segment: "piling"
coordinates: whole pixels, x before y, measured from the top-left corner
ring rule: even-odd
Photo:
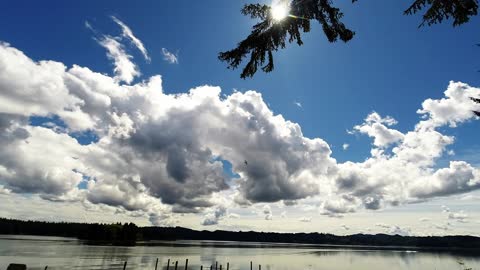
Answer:
[[[215,270],[218,270],[218,262],[216,260],[215,266]]]
[[[125,270],[127,265],[127,261],[125,261],[123,268],[123,270]]]
[[[169,270],[170,263],[170,259],[168,259],[167,266],[166,270]]]
[[[177,270],[178,262],[177,260],[175,263],[175,268],[173,269]]]
[[[187,270],[188,266],[188,259],[186,259],[185,266],[185,270]]]
[[[253,262],[251,260],[250,265],[250,270],[253,270]]]
[[[229,262],[227,262],[227,269],[225,270],[229,270]]]
[[[158,264],[159,259],[158,258],[156,259],[155,270],[157,270]]]

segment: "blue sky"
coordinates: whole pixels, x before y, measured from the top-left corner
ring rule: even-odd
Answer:
[[[0,28],[0,38],[23,50],[34,59],[49,59],[61,61],[67,65],[79,64],[104,73],[111,73],[111,64],[104,56],[104,51],[92,38],[92,33],[83,25],[88,19],[101,33],[117,33],[121,30],[108,17],[115,15],[130,26],[144,43],[151,54],[152,62],[137,61],[144,77],[161,73],[164,77],[164,90],[170,93],[184,92],[194,86],[205,84],[218,85],[227,93],[235,89],[242,91],[250,89],[259,90],[274,111],[300,124],[306,136],[324,138],[332,147],[340,149],[343,142],[351,145],[349,152],[337,151],[333,155],[340,160],[361,160],[369,155],[368,138],[348,135],[345,131],[360,122],[372,110],[399,120],[398,130],[407,131],[418,121],[417,110],[424,99],[431,97],[440,97],[450,80],[478,85],[480,80],[480,48],[475,45],[480,42],[477,28],[480,19],[475,18],[468,24],[455,28],[448,23],[418,29],[421,16],[405,16],[401,13],[409,5],[398,1],[341,3],[345,16],[345,23],[357,33],[354,39],[346,44],[342,42],[328,43],[318,24],[314,24],[312,31],[304,35],[305,44],[300,47],[293,43],[275,55],[276,71],[269,74],[258,73],[253,79],[240,80],[239,71],[226,70],[226,64],[217,60],[218,52],[230,49],[249,33],[253,21],[239,13],[246,1],[227,1],[195,2],[185,1],[147,1],[141,5],[130,1],[75,2],[51,1],[44,3],[24,1],[16,1],[4,6],[0,12],[0,24],[6,26]],[[478,124],[472,124],[460,133],[455,148],[480,147],[474,138]],[[166,48],[179,54],[180,65],[170,65],[162,60],[161,48]],[[294,101],[302,103],[302,109],[295,106]],[[137,57],[141,56],[139,52],[132,52]]]
[[[184,93],[193,87],[205,85],[220,86],[223,94],[230,95],[236,90],[242,92],[253,90],[259,92],[272,111],[301,126],[305,138],[321,138],[326,141],[333,152],[331,156],[341,163],[346,161],[361,162],[370,157],[372,139],[358,132],[352,135],[347,132],[357,125],[361,125],[369,114],[375,111],[383,117],[390,116],[399,122],[393,127],[402,133],[413,130],[421,118],[417,111],[427,98],[440,99],[451,81],[458,81],[474,86],[480,86],[480,53],[478,27],[480,20],[477,16],[469,23],[455,28],[448,22],[430,27],[417,28],[421,21],[421,16],[404,16],[403,12],[408,6],[408,1],[362,1],[352,4],[347,0],[339,4],[345,13],[344,21],[356,34],[353,40],[347,43],[328,43],[319,25],[314,23],[311,32],[303,35],[304,46],[291,45],[275,54],[275,71],[267,74],[259,72],[251,79],[240,79],[240,70],[230,70],[216,58],[219,52],[231,49],[249,33],[254,21],[240,14],[240,10],[247,1],[141,1],[48,1],[44,2],[19,0],[3,5],[0,11],[0,40],[8,43],[35,61],[51,60],[63,63],[69,68],[75,65],[87,67],[96,72],[112,75],[113,64],[105,55],[105,48],[99,46],[98,38],[104,35],[121,36],[121,29],[110,17],[114,16],[125,23],[144,44],[151,58],[150,63],[130,43],[124,45],[143,75],[134,79],[133,85],[158,74],[162,74],[163,90],[165,94]],[[455,136],[455,143],[448,146],[454,153],[440,157],[432,168],[448,167],[452,159],[466,161],[473,165],[480,165],[478,133],[479,121],[469,121],[454,129],[446,126],[437,127],[443,134]],[[69,134],[83,144],[99,137],[91,131]],[[162,47],[178,56],[178,64],[171,64],[163,59]],[[46,120],[41,118],[31,118],[30,125],[45,124]],[[67,126],[58,117],[52,121],[62,128]],[[348,149],[342,150],[342,144],[349,144]],[[95,31],[84,26],[87,21]],[[267,212],[262,204],[257,210]],[[237,123],[231,123],[232,130]]]

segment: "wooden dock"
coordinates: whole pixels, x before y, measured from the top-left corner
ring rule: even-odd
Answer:
[[[188,264],[189,260],[187,258],[183,267],[179,266],[179,261],[175,261],[173,264],[169,258],[167,262],[167,264],[162,267],[166,270],[181,270],[182,267],[183,269],[184,270],[188,270]],[[226,268],[223,268],[224,265],[220,264],[216,261],[214,266],[213,264],[205,266],[205,270],[230,270],[230,263],[228,262],[225,264]],[[23,264],[19,264],[13,263],[8,266],[6,270],[28,270],[27,265]],[[154,270],[158,270],[159,262],[159,258],[156,258]],[[123,262],[123,270],[127,270],[128,268],[128,261]],[[253,263],[254,262],[250,261],[250,270],[254,270],[253,267]],[[204,265],[200,265],[200,270],[204,270]],[[260,263],[258,266],[258,270],[261,270],[261,266]],[[48,270],[48,266],[45,266],[44,270]],[[170,269],[171,264],[173,269]]]

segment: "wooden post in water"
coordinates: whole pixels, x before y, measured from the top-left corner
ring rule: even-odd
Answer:
[[[202,264],[200,270],[203,270],[203,266]]]
[[[229,270],[229,262],[227,262],[227,269],[225,270]]]
[[[159,259],[157,257],[156,259],[155,270],[157,270],[158,264]]]
[[[47,270],[48,268],[48,266],[46,266],[44,270]]]
[[[250,265],[250,270],[253,270],[253,262],[251,260]]]
[[[185,270],[187,270],[188,266],[188,259],[186,259],[185,268]]]
[[[259,263],[259,270],[261,270],[261,265]]]
[[[212,269],[213,267],[213,265],[211,265],[210,268],[210,270],[214,270]]]
[[[222,270],[222,265],[220,265],[220,270]]]
[[[123,270],[125,270],[127,265],[127,261],[125,261],[124,265]]]
[[[169,270],[170,263],[170,259],[168,259],[167,266],[166,270]]]
[[[177,270],[178,262],[177,260],[175,263],[175,270]]]
[[[215,270],[218,270],[218,261],[216,261],[215,266]]]

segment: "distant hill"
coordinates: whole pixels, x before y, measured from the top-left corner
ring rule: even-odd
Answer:
[[[436,236],[422,237],[379,234],[374,235],[358,234],[342,236],[320,233],[282,233],[262,232],[200,231],[179,227],[139,227],[132,223],[102,224],[73,223],[61,222],[57,223],[34,221],[25,221],[0,218],[0,234],[54,236],[73,237],[94,242],[91,243],[107,243],[117,245],[135,245],[137,241],[162,240],[203,240],[226,241],[261,242],[274,243],[290,243],[324,245],[354,245],[388,247],[416,247],[420,248],[453,250],[458,249],[466,249],[480,252],[480,238],[472,236],[448,236],[440,237]]]

